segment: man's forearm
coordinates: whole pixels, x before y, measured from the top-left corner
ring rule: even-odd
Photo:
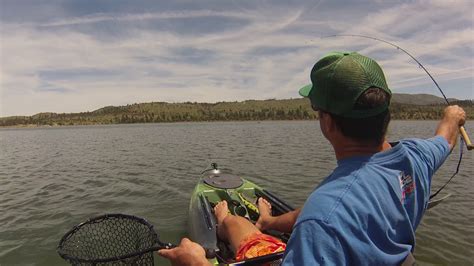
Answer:
[[[451,149],[455,146],[459,130],[459,128],[457,124],[451,121],[446,121],[446,119],[443,119],[439,124],[436,133],[437,136],[442,136],[447,140],[449,145]]]
[[[266,224],[265,229],[267,230],[271,229],[286,233],[291,233],[292,230],[297,218],[298,218],[301,208],[296,209],[296,210],[277,216],[270,217]]]

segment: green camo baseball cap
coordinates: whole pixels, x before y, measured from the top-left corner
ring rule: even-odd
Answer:
[[[326,55],[317,62],[312,69],[310,77],[311,77],[312,84],[305,86],[298,91],[301,96],[309,98],[313,107],[340,116],[354,118],[362,118],[374,116],[383,112],[389,107],[389,101],[384,105],[372,109],[358,110],[354,110],[353,108],[358,98],[363,92],[372,87],[380,88],[385,91],[391,96],[391,92],[387,85],[384,74],[380,66],[372,59],[359,54],[355,52],[333,52]]]

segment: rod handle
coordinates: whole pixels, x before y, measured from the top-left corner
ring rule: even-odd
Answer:
[[[474,147],[474,146],[471,141],[464,127],[465,126],[461,126],[460,128],[460,132],[464,141],[466,144],[468,150],[472,150]]]

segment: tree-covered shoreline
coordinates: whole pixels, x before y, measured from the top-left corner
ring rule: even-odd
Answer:
[[[223,121],[256,121],[279,120],[310,120],[317,119],[317,113],[312,110],[306,99],[292,99],[272,100],[250,100],[239,102],[200,103],[194,102],[175,103],[157,102],[134,104],[123,106],[109,106],[91,112],[71,113],[41,113],[31,116],[16,116],[0,118],[0,127],[45,126],[86,125],[111,124],[146,123]],[[441,118],[445,104],[416,105],[393,102],[390,106],[393,120],[436,120]],[[472,100],[451,102],[462,106],[466,111],[469,119],[474,119],[474,106]]]

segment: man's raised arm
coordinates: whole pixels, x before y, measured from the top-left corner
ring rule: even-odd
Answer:
[[[436,133],[437,136],[443,136],[447,140],[449,145],[451,149],[455,146],[458,134],[459,134],[459,127],[464,125],[466,117],[465,111],[457,105],[453,105],[445,108],[443,117],[438,126]]]

